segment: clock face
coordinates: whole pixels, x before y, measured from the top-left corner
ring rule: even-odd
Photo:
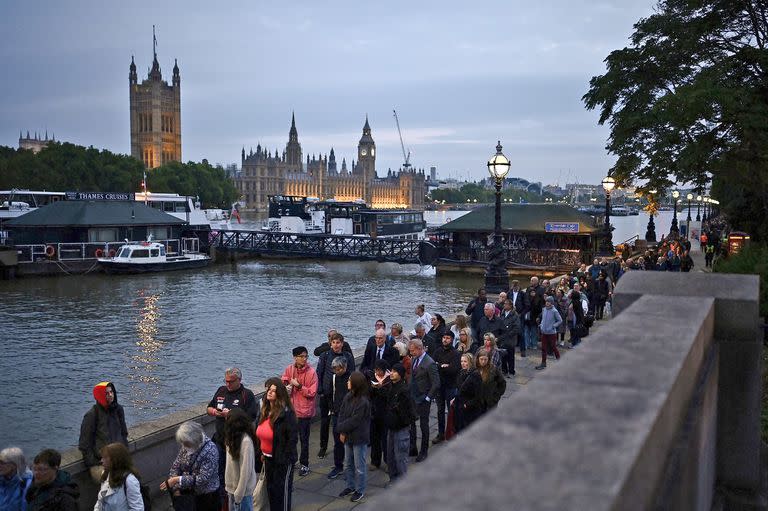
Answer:
[[[371,148],[371,156],[374,156],[375,154],[375,148]]]
[[[363,148],[362,150],[361,148],[361,154],[362,156],[366,156],[367,154],[367,150]]]

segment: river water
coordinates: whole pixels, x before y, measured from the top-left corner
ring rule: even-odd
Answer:
[[[324,340],[327,328],[338,327],[353,347],[363,347],[377,318],[413,327],[415,304],[424,303],[428,311],[450,316],[462,310],[482,281],[482,275],[435,276],[434,269],[388,263],[281,261],[246,261],[235,264],[219,264],[202,271],[130,276],[91,275],[55,278],[31,278],[0,282],[0,326],[5,344],[0,362],[0,385],[3,389],[0,405],[0,448],[17,444],[30,455],[43,447],[65,448],[76,445],[81,418],[93,403],[91,388],[100,381],[113,380],[130,425],[208,400],[223,380],[223,369],[234,364],[243,368],[245,384],[254,385],[276,374],[291,361],[291,347],[305,345],[311,351]],[[647,215],[613,218],[615,244],[645,230]],[[431,226],[459,217],[463,212],[427,212],[427,221]],[[657,217],[657,235],[668,232],[671,213]]]

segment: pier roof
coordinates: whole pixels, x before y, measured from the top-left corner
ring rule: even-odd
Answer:
[[[563,204],[501,204],[501,226],[503,232],[546,233],[546,223],[557,224],[578,224],[578,234],[592,234],[599,230],[592,217],[580,212],[574,208]],[[493,232],[494,226],[495,206],[478,208],[442,226],[440,230],[447,232]],[[571,234],[577,234],[574,232],[566,232],[556,231],[556,233]]]
[[[63,200],[40,208],[13,219],[4,224],[10,228],[19,227],[95,226],[166,225],[176,225],[185,224],[185,221],[136,201],[71,201]]]

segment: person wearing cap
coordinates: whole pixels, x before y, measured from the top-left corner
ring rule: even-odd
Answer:
[[[93,395],[96,402],[84,416],[81,425],[78,447],[82,453],[84,463],[89,469],[91,477],[97,484],[101,484],[101,477],[104,470],[101,461],[101,450],[107,445],[113,443],[121,443],[126,446],[128,445],[128,433],[123,406],[118,403],[116,390],[114,384],[108,381],[103,381],[94,386]]]
[[[315,371],[308,362],[308,349],[303,346],[298,346],[292,350],[294,361],[287,366],[281,378],[289,394],[297,419],[300,445],[301,445],[299,476],[303,477],[309,474],[309,440],[311,421],[315,414],[318,385],[318,378]]]
[[[539,327],[541,334],[542,363],[534,368],[540,370],[546,368],[547,353],[551,350],[554,354],[555,358],[559,360],[560,356],[557,346],[557,330],[563,320],[558,310],[554,306],[554,297],[548,296],[545,301],[545,305],[541,312]]]
[[[409,389],[405,380],[406,372],[405,367],[400,363],[394,364],[390,373],[390,389],[387,395],[386,407],[387,433],[387,457],[389,479],[392,483],[407,472],[407,466],[410,440],[409,435],[410,424],[416,419],[416,412],[414,403],[410,395]]]

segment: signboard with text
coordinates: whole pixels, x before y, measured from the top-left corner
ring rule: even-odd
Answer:
[[[131,201],[135,200],[135,193],[115,192],[65,192],[65,199],[71,201],[91,201],[95,200],[100,201]]]
[[[545,222],[545,232],[552,233],[579,233],[579,223],[557,222]]]

